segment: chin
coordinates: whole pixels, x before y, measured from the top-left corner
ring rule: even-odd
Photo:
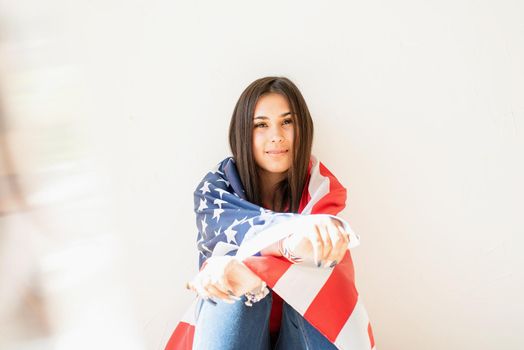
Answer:
[[[278,174],[284,173],[288,171],[290,167],[288,164],[267,164],[262,168],[266,171],[270,173],[280,173]]]
[[[292,165],[291,159],[287,157],[280,159],[268,159],[265,154],[260,154],[256,159],[257,166],[266,173],[281,174],[285,173],[289,170]]]

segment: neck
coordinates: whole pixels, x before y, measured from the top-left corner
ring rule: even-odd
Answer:
[[[264,206],[274,211],[273,205],[273,201],[274,197],[278,202],[280,194],[276,192],[277,184],[285,178],[286,174],[268,174],[260,173],[260,190],[262,202]]]
[[[270,189],[274,189],[278,183],[286,178],[286,173],[271,173],[264,171],[260,171],[259,174],[260,183],[262,187],[263,188]]]

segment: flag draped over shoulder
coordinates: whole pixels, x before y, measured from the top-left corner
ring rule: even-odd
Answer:
[[[341,221],[350,236],[349,248],[359,245],[359,236],[355,234],[345,220],[337,216],[345,207],[347,191],[327,168],[312,155],[308,171],[308,180],[300,202],[299,213],[281,213],[268,210],[246,200],[245,193],[233,157],[229,157],[220,162],[214,169],[207,173],[194,192],[196,222],[198,230],[197,242],[200,268],[208,257],[228,255],[237,256],[272,289],[339,349],[344,350],[375,350],[374,338],[367,313],[355,286],[354,267],[349,250],[342,261],[331,269],[313,267],[306,264],[293,264],[281,257],[261,256],[259,250],[290,234],[315,215],[330,215]],[[196,298],[173,332],[164,350],[192,350],[195,322]]]

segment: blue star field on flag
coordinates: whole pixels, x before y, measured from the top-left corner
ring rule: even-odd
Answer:
[[[301,214],[287,213],[277,213],[254,204],[246,200],[245,193],[233,157],[228,157],[219,162],[215,168],[207,173],[194,191],[194,210],[196,214],[196,222],[198,230],[197,243],[199,254],[199,265],[200,269],[206,259],[213,255],[229,255],[234,256],[240,245],[244,239],[253,237],[271,223],[279,222]]]

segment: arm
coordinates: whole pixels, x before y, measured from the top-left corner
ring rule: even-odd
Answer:
[[[313,260],[317,266],[332,267],[342,260],[351,240],[350,235],[354,234],[343,219],[330,215],[314,215],[315,220],[310,222],[311,227],[306,227],[300,232],[295,233],[274,243],[260,251],[262,256],[274,256],[278,257],[283,256],[292,263],[298,263],[307,260]]]

